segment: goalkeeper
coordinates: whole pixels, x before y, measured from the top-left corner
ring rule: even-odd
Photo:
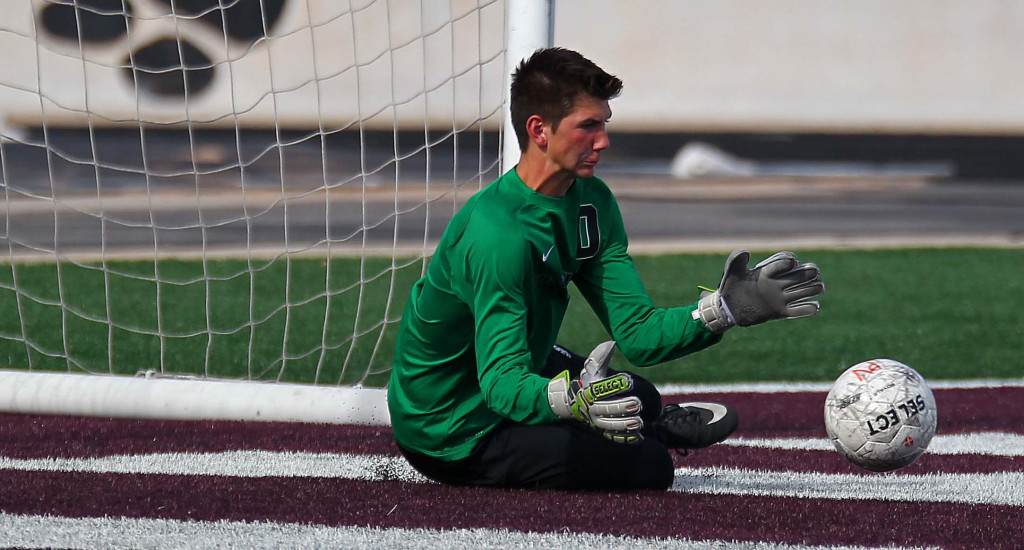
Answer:
[[[393,432],[401,451],[413,467],[435,481],[463,485],[601,490],[663,489],[672,485],[674,468],[669,449],[698,449],[725,439],[737,426],[736,412],[720,404],[702,403],[663,406],[657,389],[639,376],[607,368],[616,343],[628,360],[639,366],[654,365],[695,352],[719,342],[728,328],[815,314],[819,304],[811,299],[824,290],[816,265],[799,263],[791,253],[777,253],[750,269],[743,250],[730,255],[719,288],[686,307],[660,308],[653,306],[627,252],[627,239],[618,206],[607,186],[593,175],[602,151],[608,147],[609,100],[620,94],[622,82],[572,50],[540,49],[517,67],[511,85],[511,116],[522,154],[519,164],[470,199],[448,224],[425,276],[414,285],[401,321],[388,395]],[[586,358],[554,345],[569,299],[568,284],[574,283],[614,340],[600,345]]]

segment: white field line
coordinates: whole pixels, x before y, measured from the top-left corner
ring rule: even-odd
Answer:
[[[1012,433],[990,432],[947,435],[938,435],[933,438],[927,450],[928,454],[949,455],[979,454],[1011,457],[1024,456],[1024,435]],[[817,451],[826,450],[830,451],[834,450],[833,444],[827,438],[749,438],[737,437],[728,439],[720,444],[739,447],[752,447],[782,450],[812,450]]]
[[[1004,472],[988,474],[865,475],[855,474],[830,474],[795,472],[773,472],[738,469],[700,468],[678,468],[671,490],[689,493],[754,496],[789,497],[840,500],[870,500],[1024,506],[1024,472]]]
[[[649,539],[580,533],[532,533],[487,529],[387,529],[345,526],[339,527],[265,522],[199,521],[117,518],[72,518],[0,514],[0,544],[6,547],[33,548],[148,548],[153,549],[288,548],[299,549],[342,548],[360,550],[425,548],[476,549],[528,549],[541,548],[560,549],[595,548],[645,550],[681,549],[701,550],[825,550],[818,546],[788,545],[759,542],[691,541],[679,539]],[[829,550],[866,548],[828,546]]]
[[[777,393],[828,392],[832,385],[832,382],[753,382],[749,383],[701,384],[686,385],[682,384],[672,384],[656,385],[661,395],[685,395],[707,393]],[[992,388],[1024,388],[1024,377],[1019,379],[975,380],[943,380],[927,381],[930,389],[969,389]]]
[[[402,457],[393,456],[268,451],[257,450],[253,451],[232,451],[212,453],[162,453],[138,455],[118,455],[90,458],[57,458],[17,459],[0,457],[0,470],[135,474],[198,475],[246,477],[314,477],[377,481],[394,480],[413,482],[428,482],[426,478],[414,470]]]
[[[337,453],[285,452],[261,450],[244,450],[210,453],[161,453],[80,458],[43,458],[21,459],[0,456],[0,470],[135,474],[210,475],[245,477],[324,477],[375,481],[392,480],[423,482],[428,481],[399,456],[368,455]],[[1001,456],[1024,456],[1024,435],[993,432],[958,435],[935,435],[927,452],[938,454],[977,454]],[[725,440],[724,445],[768,448],[784,450],[833,450],[831,442],[824,438],[733,438]]]
[[[792,496],[805,498],[898,500],[961,503],[979,503],[1024,506],[1024,472],[1010,472],[987,474],[935,474],[908,476],[867,474],[847,475],[789,472],[765,472],[718,468],[681,468],[676,470],[675,491],[716,494]],[[123,455],[94,458],[72,458],[16,459],[0,457],[0,470],[79,472],[137,474],[207,475],[246,477],[323,477],[377,481],[392,480],[421,483],[428,481],[399,457],[371,455],[333,454],[258,451],[233,451],[218,453],[175,453],[140,455]],[[980,434],[972,440],[958,440],[959,436],[937,436],[932,444],[953,454],[958,449],[971,453],[1006,454],[1001,434]],[[823,441],[811,444],[822,447]]]

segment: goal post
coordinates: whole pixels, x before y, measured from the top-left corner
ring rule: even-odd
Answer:
[[[519,62],[537,49],[553,46],[554,26],[554,0],[509,0],[505,63],[505,74],[507,78],[513,74]],[[504,88],[503,131],[503,141],[501,171],[503,173],[511,169],[518,163],[520,152],[511,118],[510,109],[506,108],[510,103],[510,81],[506,80]]]
[[[177,3],[155,0],[32,0],[11,4],[0,19],[0,167],[0,368],[0,411],[57,413],[115,416],[167,416],[187,409],[192,417],[266,420],[302,417],[350,422],[387,423],[381,413],[396,330],[411,284],[423,274],[444,226],[466,199],[509,167],[515,139],[506,125],[508,74],[522,56],[550,43],[552,8],[549,0],[250,0]],[[333,404],[320,414],[268,411],[294,400]],[[341,402],[371,411],[366,421],[336,413]]]
[[[63,415],[174,420],[224,420],[367,425],[386,425],[390,422],[384,389],[202,379],[137,377],[0,370],[0,401],[3,412],[48,415]]]

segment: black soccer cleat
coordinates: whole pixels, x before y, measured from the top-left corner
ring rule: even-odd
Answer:
[[[660,417],[654,423],[653,430],[655,435],[667,448],[682,449],[695,449],[707,447],[725,439],[738,427],[738,415],[734,410],[722,404],[702,402],[689,402],[691,403],[671,404],[665,406]]]

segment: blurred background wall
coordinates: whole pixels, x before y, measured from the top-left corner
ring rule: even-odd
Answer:
[[[625,80],[625,93],[615,105],[615,123],[632,129],[676,131],[784,131],[1024,134],[1024,2],[1009,0],[914,0],[895,2],[880,0],[849,2],[806,0],[752,1],[748,0],[674,1],[556,0],[555,40],[558,44],[582,50]]]
[[[978,173],[1024,173],[1018,140],[1024,133],[1024,3],[1017,0],[906,0],[902,1],[740,0],[555,0],[554,43],[578,50],[626,81],[625,93],[613,103],[613,131],[634,134],[622,153],[669,155],[686,142],[698,139],[746,156],[778,156],[929,159],[954,156]],[[0,0],[0,128],[71,127],[140,126],[204,128],[363,130],[421,130],[425,122],[433,129],[499,126],[501,96],[506,85],[502,58],[505,3],[464,0],[261,0],[239,0],[223,10],[218,0],[77,0],[77,5],[49,0]]]

